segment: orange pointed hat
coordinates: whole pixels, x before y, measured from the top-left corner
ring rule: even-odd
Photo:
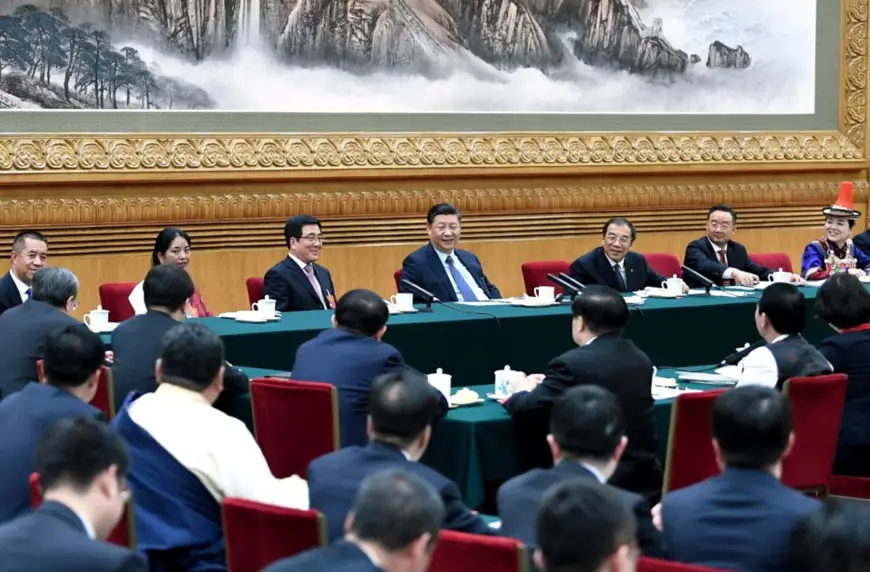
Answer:
[[[851,219],[858,219],[861,215],[860,211],[855,210],[853,198],[854,190],[854,184],[850,181],[845,181],[840,183],[840,189],[838,198],[835,204],[829,207],[823,208],[822,211],[825,216],[832,216],[845,217]]]

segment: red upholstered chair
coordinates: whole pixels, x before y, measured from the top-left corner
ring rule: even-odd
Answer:
[[[663,488],[663,494],[695,484],[720,473],[712,446],[711,419],[713,404],[716,398],[727,390],[721,389],[694,393],[684,393],[677,396],[673,403],[669,432],[669,436]]]
[[[781,269],[785,272],[793,273],[793,268],[791,260],[787,253],[762,253],[758,254],[750,254],[749,256],[752,262],[759,265],[774,271]]]
[[[557,276],[561,273],[569,274],[570,270],[570,262],[566,261],[536,261],[523,263],[521,267],[526,293],[530,296],[534,296],[534,288],[541,286],[554,286],[557,295],[563,293],[563,289],[561,286],[551,283],[546,276],[549,272]]]
[[[638,561],[637,572],[725,572],[719,569],[716,569],[703,566],[692,565],[646,557],[641,557]]]
[[[237,498],[225,498],[222,504],[222,516],[229,572],[259,572],[272,563],[283,558],[294,556],[309,549],[326,546],[327,542],[327,528],[325,516],[315,510],[299,510],[270,505]]]
[[[338,395],[335,386],[324,383],[268,378],[256,378],[251,383],[251,394],[255,435],[274,476],[281,479],[295,474],[305,478],[308,464],[313,460],[325,454],[338,450],[340,446]]]
[[[107,283],[99,286],[99,291],[100,303],[103,309],[109,311],[109,322],[122,322],[134,316],[135,312],[129,301],[130,296],[137,283]]]
[[[675,275],[681,278],[682,274],[681,262],[676,256],[670,253],[644,253],[643,255],[650,266],[656,272],[662,275],[666,278],[670,278]]]
[[[396,286],[397,292],[400,291],[401,287],[401,280],[403,272],[403,271],[404,270],[400,269],[394,272],[394,279]]]
[[[500,537],[492,537],[446,530],[441,531],[427,572],[527,572],[529,565],[528,553],[524,545],[515,539]]]
[[[101,411],[105,415],[107,420],[110,421],[114,418],[115,412],[113,379],[111,369],[104,366],[100,371],[97,390],[90,404]]]
[[[832,496],[842,497],[855,499],[870,500],[870,478],[841,475],[832,475],[829,491],[829,495]]]
[[[844,404],[848,376],[844,374],[789,379],[784,383],[783,392],[791,403],[793,412],[795,443],[791,453],[783,460],[782,482],[793,488],[816,493],[826,494],[831,480],[833,464]]]
[[[253,304],[264,298],[264,279],[261,277],[250,277],[246,279],[246,288],[249,301],[249,304]]]

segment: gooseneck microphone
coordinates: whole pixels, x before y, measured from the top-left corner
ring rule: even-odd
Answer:
[[[432,293],[411,281],[403,277],[400,282],[410,287],[424,299],[426,307],[418,311],[425,312],[432,312],[432,303],[440,302],[440,300],[436,297]]]
[[[765,345],[767,343],[763,340],[760,340],[752,344],[749,344],[745,347],[729,355],[718,364],[719,366],[734,365],[738,363],[750,353],[756,349]]]

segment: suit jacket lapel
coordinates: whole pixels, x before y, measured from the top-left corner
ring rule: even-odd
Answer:
[[[438,254],[430,243],[428,247],[427,255],[430,266],[435,274],[438,278],[446,292],[448,292],[450,297],[449,301],[457,301],[458,299],[445,269]]]
[[[597,268],[598,278],[608,286],[618,291],[619,289],[614,270],[602,248],[597,254],[594,261],[594,264]]]
[[[457,249],[453,252],[456,256],[465,267],[476,283],[487,296],[489,296],[488,289],[482,281],[482,277],[483,273],[479,266],[471,255],[465,251]]]
[[[296,262],[288,256],[285,263],[291,273],[295,275],[301,282],[311,296],[319,303],[321,303],[319,298],[315,290],[304,271],[302,269]],[[317,276],[317,268],[315,264],[314,267],[315,276]]]

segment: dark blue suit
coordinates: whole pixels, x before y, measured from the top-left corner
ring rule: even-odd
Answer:
[[[723,273],[729,268],[757,275],[763,281],[767,281],[772,271],[752,262],[745,247],[737,242],[729,241],[726,246],[726,254],[727,266],[721,264],[709,239],[705,236],[689,243],[686,250],[683,264],[704,276],[718,285],[723,285]],[[704,287],[703,283],[689,272],[683,272],[683,281],[691,288]]]
[[[313,310],[323,310],[324,306],[304,272],[294,260],[287,256],[280,262],[267,271],[264,277],[264,294],[272,299],[276,300],[276,311],[287,312]],[[335,298],[335,288],[329,271],[324,267],[316,263],[312,263],[315,275],[320,285],[324,302],[329,306],[329,296]]]
[[[382,572],[381,568],[375,566],[364,552],[354,544],[340,540],[327,547],[310,550],[296,556],[278,561],[266,568],[263,572]]]
[[[787,572],[784,567],[788,542],[793,530],[800,520],[820,507],[819,502],[785,486],[772,475],[763,470],[728,467],[724,473],[696,485],[667,494],[662,502],[663,548],[667,558],[681,562],[743,572]]]
[[[0,572],[146,572],[148,568],[142,556],[122,547],[89,538],[82,522],[76,514],[64,505],[57,502],[48,501],[42,504],[37,511],[0,526]]]
[[[0,447],[0,456],[3,476],[0,480],[0,523],[4,523],[20,515],[32,512],[29,493],[29,476],[35,469],[35,454],[38,443],[46,429],[55,422],[64,419],[80,417],[103,418],[100,411],[60,388],[48,384],[29,383],[25,388],[0,402]]]
[[[427,290],[440,300],[446,302],[457,302],[458,298],[449,278],[446,270],[433,246],[429,243],[410,254],[403,260],[402,277],[418,285]],[[490,299],[501,298],[501,294],[496,286],[490,282],[484,273],[481,264],[476,256],[467,250],[455,249],[454,255],[468,271],[474,279],[476,283]],[[414,293],[416,301],[422,301],[415,290],[402,283],[399,292]]]
[[[472,533],[488,534],[492,531],[479,516],[472,513],[464,504],[457,486],[444,476],[425,465],[407,460],[400,449],[392,445],[375,441],[364,447],[349,447],[313,460],[307,470],[310,507],[323,513],[328,522],[328,537],[330,542],[343,536],[345,519],[354,502],[359,486],[366,477],[384,470],[402,470],[422,478],[431,484],[440,495],[446,508],[443,528]]]
[[[8,271],[0,280],[0,314],[11,308],[22,304],[21,294],[12,277]]]
[[[499,516],[502,522],[499,534],[521,540],[530,550],[538,546],[535,534],[536,516],[545,492],[552,487],[567,480],[584,479],[597,480],[595,475],[579,463],[565,460],[549,469],[533,469],[507,481],[498,490],[497,499]],[[637,537],[638,542],[645,555],[656,557],[661,556],[659,534],[652,521],[649,503],[640,495],[617,488],[628,506],[632,509],[638,522]]]
[[[653,270],[649,265],[643,255],[633,252],[628,252],[624,260],[626,290],[619,286],[615,272],[602,247],[598,247],[575,260],[570,266],[570,275],[578,281],[586,285],[594,284],[607,286],[618,291],[632,292],[649,287],[661,288],[666,278]]]

